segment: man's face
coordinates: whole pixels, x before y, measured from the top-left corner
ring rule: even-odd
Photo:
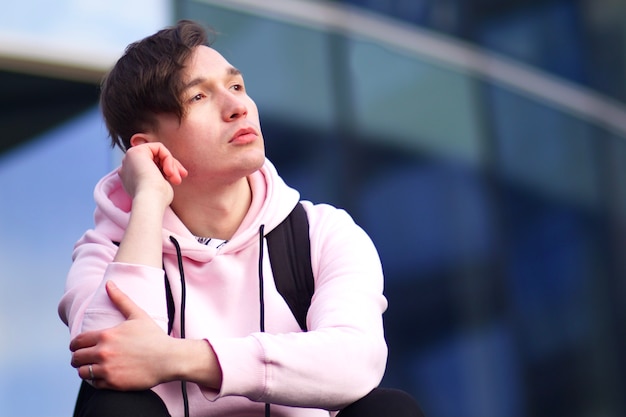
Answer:
[[[189,176],[185,181],[214,179],[218,181],[231,181],[248,175],[261,167],[265,158],[264,145],[257,107],[253,100],[247,95],[241,73],[226,61],[224,57],[213,49],[205,46],[195,47],[182,74],[183,85],[182,99],[186,113],[181,121],[174,115],[159,115],[157,137],[189,171]]]

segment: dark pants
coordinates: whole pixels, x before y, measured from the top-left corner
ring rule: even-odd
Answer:
[[[158,395],[151,390],[139,391],[127,391],[99,390],[94,388],[86,382],[82,382],[79,392],[74,412],[74,417],[171,417],[164,403]]]
[[[171,417],[164,403],[158,395],[151,390],[141,391],[124,391],[98,390],[83,381],[80,389],[73,417]],[[348,406],[339,413],[337,417],[425,417],[416,401],[408,394],[400,390],[381,388],[376,388],[363,398]]]
[[[364,397],[348,406],[339,412],[337,417],[424,417],[423,412],[414,398],[407,393],[401,390],[384,388],[376,388]]]

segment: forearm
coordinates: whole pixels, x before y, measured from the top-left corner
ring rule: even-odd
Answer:
[[[158,268],[162,268],[162,225],[165,205],[159,202],[158,198],[149,193],[137,194],[133,200],[129,222],[119,248],[113,262],[118,262],[150,266]]]
[[[168,319],[165,298],[165,287],[163,283],[163,269],[161,263],[156,267],[124,262],[112,262],[118,249],[112,242],[113,237],[94,231],[88,231],[77,244],[73,254],[73,264],[69,271],[64,294],[59,304],[59,313],[64,322],[70,327],[71,335],[75,336],[84,331],[101,329],[114,326],[120,323],[124,318],[111,303],[105,289],[105,282],[113,281],[156,321],[166,331]]]
[[[210,400],[228,396],[243,396],[255,401],[262,401],[293,406],[332,409],[338,409],[366,394],[380,382],[384,373],[387,351],[383,338],[356,332],[352,329],[327,329],[300,333],[269,334],[261,333],[242,338],[226,338],[212,341],[223,370],[223,382],[219,393],[203,390],[205,397]]]
[[[162,265],[162,226],[165,209],[172,203],[173,191],[172,185],[181,183],[187,172],[172,156],[163,145],[158,143],[146,143],[130,148],[124,158],[119,172],[124,188],[132,200],[132,204],[129,222],[125,229],[125,233],[114,261],[158,267]]]

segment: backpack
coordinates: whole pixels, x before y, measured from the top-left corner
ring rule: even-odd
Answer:
[[[269,257],[277,290],[285,300],[302,330],[307,332],[306,317],[314,290],[314,279],[312,270],[310,253],[309,226],[307,215],[302,203],[298,203],[287,217],[273,230],[266,235]],[[165,284],[167,309],[168,315],[168,334],[172,331],[175,310],[175,306],[167,274],[164,278]],[[117,246],[120,242],[114,242]]]

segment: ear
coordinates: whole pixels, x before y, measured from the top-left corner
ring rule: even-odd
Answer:
[[[131,137],[130,142],[131,146],[135,146],[147,143],[153,142],[157,141],[156,136],[150,133],[136,133]]]

